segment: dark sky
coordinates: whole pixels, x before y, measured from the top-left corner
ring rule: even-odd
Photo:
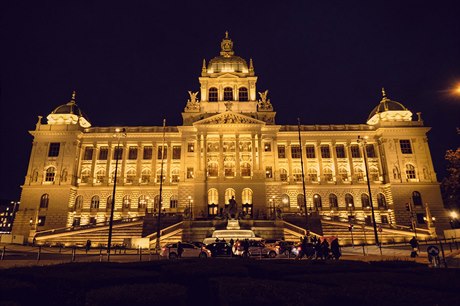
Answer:
[[[88,116],[93,126],[128,125],[161,125],[163,116],[169,125],[180,125],[182,111],[188,97],[187,90],[198,90],[202,61],[218,55],[221,40],[228,29],[237,54],[246,59],[253,58],[259,91],[269,89],[269,97],[277,112],[277,124],[295,124],[299,115],[303,124],[365,123],[370,112],[380,101],[382,85],[391,99],[401,102],[414,113],[421,111],[426,125],[433,127],[428,136],[439,181],[445,174],[443,156],[446,150],[460,145],[456,127],[460,127],[460,98],[449,95],[448,90],[460,81],[460,1],[169,1],[105,1],[81,1],[2,1],[0,9],[1,102],[0,199],[18,199],[27,168],[32,139],[27,130],[34,129],[38,115],[47,116],[55,107],[68,101],[73,89],[77,89],[77,102]]]

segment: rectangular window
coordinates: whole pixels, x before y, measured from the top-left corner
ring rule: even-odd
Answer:
[[[301,158],[300,146],[298,145],[292,145],[291,148],[291,157],[297,159],[297,158]]]
[[[158,150],[157,159],[161,160],[162,158],[163,160],[162,152],[164,152],[164,159],[168,158],[167,157],[167,146],[164,146],[164,150],[163,151],[163,146],[158,146]]]
[[[72,225],[72,226],[76,227],[74,226],[80,226],[81,218],[79,217],[74,217]]]
[[[172,156],[173,157],[171,158],[176,160],[181,158],[181,147],[179,146],[173,146]]]
[[[269,142],[265,142],[264,145],[264,152],[271,152],[271,143]]]
[[[425,214],[421,213],[416,213],[417,224],[424,224],[426,223],[425,220],[426,219]]]
[[[403,154],[412,154],[412,151],[411,144],[410,140],[400,140],[400,146],[402,155]]]
[[[324,158],[331,158],[330,150],[329,145],[321,145],[320,150],[321,148],[321,157]]]
[[[375,149],[373,144],[367,144],[366,147],[366,153],[368,158],[375,158],[376,156]]]
[[[121,147],[115,147],[113,156],[113,160],[117,160],[115,159],[121,160],[123,157],[123,148]]]
[[[346,158],[345,152],[345,148],[344,145],[336,145],[336,152],[337,158]]]
[[[97,221],[95,217],[90,217],[89,224],[92,225],[96,225],[96,221]]]
[[[60,143],[50,143],[49,148],[48,157],[57,157],[59,155],[60,147]]]
[[[129,147],[128,159],[131,160],[135,160],[137,159],[137,155],[138,151],[137,147]]]
[[[143,159],[146,160],[151,160],[152,158],[152,146],[145,146],[143,150]]]
[[[306,157],[309,158],[313,159],[316,158],[315,151],[315,149],[314,145],[307,145],[306,148]]]
[[[44,226],[46,221],[46,216],[39,216],[38,219],[37,223],[39,227],[40,226]]]
[[[187,179],[193,179],[194,177],[194,168],[192,167],[187,167]]]
[[[359,146],[360,145],[352,145],[350,146],[352,158],[361,158],[361,152]]]
[[[283,145],[279,145],[278,148],[278,158],[286,158],[285,146]]]
[[[108,147],[101,147],[99,152],[99,156],[98,159],[101,160],[107,160],[108,156]]]
[[[191,153],[194,152],[194,143],[188,143],[187,150],[187,152]]]
[[[272,178],[273,176],[272,168],[271,166],[267,166],[266,169],[265,174],[266,172],[266,178]]]
[[[83,160],[92,160],[93,152],[93,147],[86,147],[84,153]]]

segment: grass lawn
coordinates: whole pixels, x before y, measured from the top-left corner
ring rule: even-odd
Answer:
[[[425,266],[408,261],[390,261],[365,263],[353,261],[319,262],[280,260],[206,259],[198,260],[157,261],[134,263],[79,263],[0,270],[0,305],[161,305],[246,305],[416,305],[457,305],[460,300],[460,269],[430,269]]]

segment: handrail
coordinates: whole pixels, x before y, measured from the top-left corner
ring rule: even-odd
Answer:
[[[183,221],[181,221],[168,227],[164,229],[161,229],[161,236],[166,235],[176,230],[183,225]],[[156,231],[151,234],[144,237],[144,238],[148,238],[152,240],[153,240],[152,238],[154,235],[156,240],[156,233],[157,233]]]
[[[306,235],[306,230],[298,226],[288,222],[284,220],[283,219],[284,223],[284,229],[286,229],[292,231],[301,235],[304,236]],[[310,234],[314,236],[320,237],[321,235],[318,234],[313,232],[309,231]]]
[[[350,223],[344,222],[333,221],[327,220],[326,220],[321,221],[327,224],[336,225],[342,227],[348,227]],[[395,233],[399,233],[402,231],[409,231],[411,227],[407,227],[406,226],[407,230],[394,228],[390,227],[390,228],[385,227],[385,230],[391,232]],[[428,229],[417,228],[417,230],[420,234],[424,235],[431,236],[431,234]],[[364,225],[366,229],[373,230],[372,226],[370,225],[361,224],[359,225]],[[399,226],[402,228],[404,228],[404,226]]]

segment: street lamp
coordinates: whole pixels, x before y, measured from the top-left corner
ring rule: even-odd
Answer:
[[[305,228],[307,232],[309,229],[309,224],[307,207],[306,190],[305,182],[304,167],[303,162],[302,143],[300,129],[300,118],[297,118],[298,122],[298,133],[299,143],[301,162],[302,184],[303,188],[303,197],[305,212],[306,228]]]
[[[191,221],[192,218],[192,208],[193,200],[191,196],[188,196],[189,203],[188,210],[189,216],[188,216]]]
[[[349,222],[352,223],[353,219],[353,204],[351,203],[348,204],[349,214]]]
[[[458,213],[455,211],[451,211],[450,214],[451,219],[450,222],[451,228],[454,229],[459,227]]]
[[[126,137],[126,131],[124,128],[120,129],[121,128],[116,128],[115,131],[116,133],[112,136],[116,138],[117,138],[117,145],[115,149],[115,161],[116,159],[115,167],[114,180],[112,196],[110,215],[109,224],[108,245],[107,248],[107,260],[110,261],[110,257],[112,238],[113,227],[113,223],[115,204],[116,189],[117,179],[118,163],[120,155],[120,149],[119,151],[120,141],[122,137]]]
[[[363,145],[363,152],[365,167],[365,171],[367,180],[367,184],[369,195],[369,199],[371,210],[372,221],[373,225],[375,240],[376,244],[379,245],[379,242],[377,228],[376,224],[374,208],[372,198],[369,175],[368,170],[368,165],[366,148],[367,140],[368,137],[366,136],[362,138],[358,136],[357,142]]]

